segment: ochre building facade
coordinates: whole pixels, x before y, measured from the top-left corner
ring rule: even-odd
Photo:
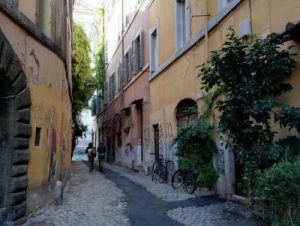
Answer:
[[[0,0],[0,75],[1,79],[0,86],[0,164],[1,168],[0,177],[0,224],[7,224],[18,225],[26,221],[26,215],[36,210],[47,203],[53,201],[54,188],[56,181],[61,180],[64,184],[68,179],[71,167],[71,138],[72,134],[71,103],[71,54],[71,23],[72,1],[37,1],[33,0],[7,1]]]

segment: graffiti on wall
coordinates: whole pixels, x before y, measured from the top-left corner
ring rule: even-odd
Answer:
[[[56,136],[56,130],[54,126],[54,121],[56,114],[56,108],[52,106],[49,110],[49,124],[47,132],[47,139],[48,137],[47,144],[48,164],[48,185],[49,187],[53,185],[55,174],[56,176],[56,166],[57,168],[56,161],[56,150],[57,152],[56,141],[57,137]]]
[[[159,125],[159,138],[160,142],[169,141],[174,139],[175,135],[173,131],[173,128],[171,123],[169,122],[162,124]]]

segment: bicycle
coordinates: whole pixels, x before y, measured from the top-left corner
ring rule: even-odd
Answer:
[[[194,170],[186,168],[187,169],[179,169],[173,174],[172,179],[172,186],[175,190],[183,186],[185,191],[190,194],[191,194],[195,191],[196,187],[196,176],[194,172]]]
[[[165,160],[161,154],[159,160],[160,161],[154,163],[152,167],[152,180],[160,183],[164,183],[168,181],[168,175],[169,169],[168,171],[168,167],[171,163],[173,167],[173,161],[169,160]]]

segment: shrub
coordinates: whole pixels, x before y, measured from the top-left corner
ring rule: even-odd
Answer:
[[[179,130],[177,135],[174,140],[174,142],[177,146],[177,154],[180,158],[179,163],[180,168],[191,168],[195,170],[197,179],[197,184],[200,186],[206,186],[210,188],[213,186],[217,178],[217,172],[213,167],[212,162],[213,154],[217,151],[217,147],[212,139],[212,131],[213,127],[201,119],[199,119],[196,123],[188,126]]]
[[[257,181],[256,188],[254,192],[254,199],[256,207],[255,215],[271,223],[279,225],[296,225],[294,221],[300,220],[299,219],[300,183],[300,158],[294,163],[286,162],[282,162],[275,164],[270,168],[262,172],[257,172]]]
[[[214,185],[218,177],[218,175],[215,169],[212,165],[213,164],[206,164],[204,165],[198,166],[196,169],[196,174],[197,176],[196,181],[199,186],[204,187],[212,188]]]

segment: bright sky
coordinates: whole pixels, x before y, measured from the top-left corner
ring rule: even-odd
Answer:
[[[96,9],[101,7],[102,3],[101,5],[102,0],[75,0],[73,15],[73,17],[74,21],[82,26],[91,42],[89,43],[93,44],[92,42],[95,40],[98,35],[97,24],[97,19],[95,15],[95,11]],[[96,46],[91,46],[92,50],[93,51],[95,47]]]

